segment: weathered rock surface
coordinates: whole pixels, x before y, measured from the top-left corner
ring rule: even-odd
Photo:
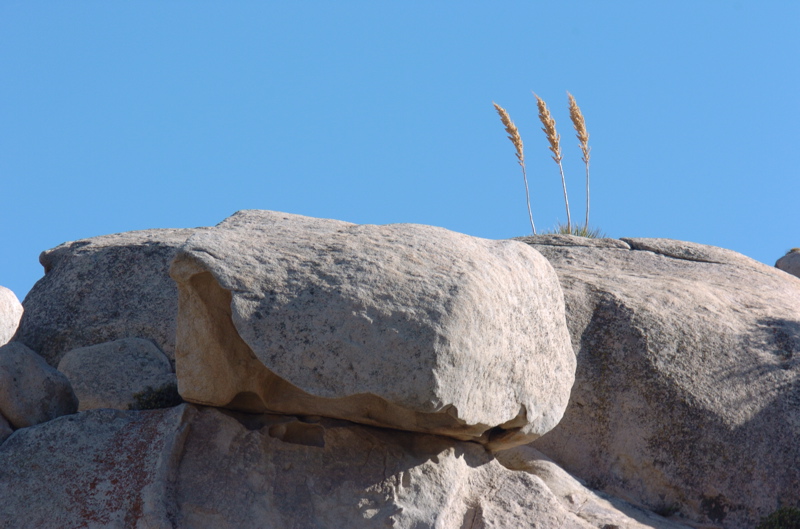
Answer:
[[[535,475],[541,479],[566,510],[595,528],[656,529],[673,529],[689,527],[681,523],[668,519],[606,494],[589,489],[579,480],[572,476],[543,454],[530,445],[517,447],[497,453],[496,458],[503,465],[511,470],[524,471]]]
[[[50,365],[55,367],[66,352],[76,348],[132,337],[152,340],[173,362],[177,308],[177,288],[168,275],[169,265],[177,250],[196,229],[157,229],[109,235],[65,243],[41,254],[40,259],[46,275],[36,283],[23,302],[25,310],[15,342],[20,341],[43,356]]]
[[[495,450],[527,442],[550,430],[560,420],[572,386],[575,361],[564,319],[562,295],[553,269],[542,256],[520,242],[484,240],[424,225],[359,225],[267,211],[241,211],[212,229],[193,235],[180,250],[170,270],[180,292],[176,361],[180,396],[189,401],[245,411],[319,415],[411,431],[433,433],[482,442]]]
[[[10,290],[4,287],[0,286],[0,346],[4,345],[9,342],[17,330],[23,311],[22,306],[14,293]]]
[[[62,415],[72,414],[77,411],[78,402],[66,377],[50,366],[38,355],[20,343],[13,342],[0,348],[0,412],[14,429],[27,427],[51,420]]]
[[[795,248],[777,261],[775,265],[777,268],[795,276],[800,278],[800,249]]]
[[[58,370],[67,376],[79,401],[78,411],[101,408],[111,408],[123,410],[134,409],[141,405],[141,401],[151,394],[166,391],[172,386],[177,393],[177,382],[168,358],[150,341],[137,338],[126,338],[111,342],[72,350],[63,356],[58,366]]]
[[[12,527],[18,519],[36,528],[88,527],[222,528],[253,529],[372,527],[459,529],[466,527],[597,529],[598,514],[590,522],[570,511],[535,473],[507,469],[478,445],[436,436],[387,430],[336,420],[267,415],[249,415],[184,405],[172,409],[147,412],[92,410],[17,432],[0,447],[0,527]],[[602,520],[611,520],[620,528],[638,529],[644,526],[609,507]],[[669,529],[680,527],[652,516],[653,527]]]
[[[593,487],[657,510],[673,511],[699,523],[715,524],[727,528],[751,528],[780,505],[794,505],[800,497],[800,360],[800,283],[785,273],[726,249],[661,239],[589,240],[566,236],[523,238],[553,263],[563,287],[570,331],[578,359],[576,381],[565,416],[557,427],[533,445]]]

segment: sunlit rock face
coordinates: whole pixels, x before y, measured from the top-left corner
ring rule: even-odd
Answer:
[[[698,523],[716,524],[728,528],[750,528],[781,505],[794,505],[800,496],[800,359],[800,280],[729,250],[686,242],[662,239],[591,240],[565,235],[522,238],[545,256],[556,269],[564,292],[568,324],[578,360],[575,386],[564,419],[533,445],[591,486],[640,503],[658,511],[682,514]]]
[[[423,225],[359,225],[267,211],[241,211],[210,230],[194,234],[179,251],[170,269],[180,292],[176,354],[179,391],[186,401],[246,411],[320,415],[380,426],[478,441],[495,450],[531,441],[553,428],[561,418],[574,379],[575,359],[566,327],[562,294],[554,270],[539,253],[516,241],[489,241]]]

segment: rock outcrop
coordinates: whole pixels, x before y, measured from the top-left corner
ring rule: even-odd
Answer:
[[[169,266],[177,250],[196,229],[156,229],[103,236],[66,243],[42,253],[39,259],[45,270],[45,276],[36,283],[23,302],[25,309],[15,341],[20,341],[44,357],[51,366],[57,366],[63,355],[73,349],[133,337],[152,340],[173,362],[177,311],[177,288],[168,275]]]
[[[560,420],[572,386],[575,360],[565,323],[562,294],[554,270],[540,254],[520,242],[480,239],[428,226],[404,224],[382,226],[359,225],[274,212],[242,211],[212,229],[193,235],[179,251],[170,269],[180,292],[176,362],[180,395],[187,401],[245,411],[319,415],[404,430],[438,434],[480,442],[495,450],[531,441],[551,429]]]
[[[0,441],[14,429],[24,428],[54,419],[62,415],[72,414],[77,411],[78,402],[66,377],[50,366],[38,355],[20,343],[11,343],[0,347],[0,414],[5,420],[0,422]]]
[[[124,410],[141,408],[145,402],[154,395],[168,393],[171,387],[177,399],[177,379],[171,368],[169,360],[151,341],[136,338],[125,338],[116,341],[72,350],[64,355],[58,365],[58,370],[66,375],[79,401],[78,411],[101,408],[110,408]]]
[[[0,286],[0,346],[4,345],[9,342],[17,330],[23,312],[23,308],[16,296],[12,291],[4,287]]]
[[[546,257],[556,269],[563,287],[570,331],[578,359],[576,381],[565,417],[556,428],[533,445],[594,487],[660,511],[680,513],[697,523],[709,523],[728,528],[748,528],[782,505],[794,505],[800,497],[800,359],[800,282],[780,271],[726,249],[661,239],[590,240],[563,235],[523,238]]]
[[[141,412],[92,410],[19,431],[0,448],[0,527],[14,527],[14,520],[24,519],[26,526],[44,529],[69,527],[248,528],[423,528],[458,529],[466,527],[595,529],[600,527],[677,529],[682,526],[644,512],[642,524],[576,484],[583,507],[558,497],[534,471],[508,469],[477,444],[437,436],[370,427],[332,419],[242,414],[185,404],[168,410]],[[554,484],[565,478],[556,471],[546,478]],[[635,508],[619,503],[631,513]]]
[[[776,262],[775,267],[799,278],[800,278],[800,248],[794,248]]]

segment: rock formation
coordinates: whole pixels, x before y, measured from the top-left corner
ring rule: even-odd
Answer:
[[[542,236],[523,239],[543,254],[557,270],[564,292],[568,322],[579,365],[569,407],[561,423],[533,445],[592,486],[660,511],[679,513],[699,523],[713,523],[728,527],[754,527],[761,517],[784,505],[794,505],[800,498],[800,359],[800,283],[780,271],[728,250],[684,242],[656,239],[593,240],[568,236]]]
[[[180,528],[387,527],[442,528],[747,529],[778,508],[797,504],[800,500],[800,281],[728,250],[661,239],[592,240],[565,236],[541,236],[520,241],[488,241],[421,225],[363,226],[272,212],[242,211],[213,228],[135,232],[68,243],[41,255],[47,272],[23,303],[25,311],[14,341],[0,349],[0,528],[35,527]]]
[[[4,287],[0,286],[0,346],[4,345],[9,342],[17,330],[23,312],[23,308],[16,296],[12,291]]]
[[[78,411],[102,408],[110,408],[124,410],[141,408],[148,399],[155,395],[173,391],[177,398],[177,379],[171,368],[169,360],[152,342],[138,338],[125,338],[116,341],[72,350],[64,355],[58,365],[58,370],[66,375],[79,401]]]
[[[477,440],[493,448],[523,444],[547,432],[561,419],[572,385],[576,359],[568,338],[559,281],[548,262],[525,245],[514,241],[488,241],[428,226],[398,224],[385,226],[358,225],[273,212],[243,210],[211,230],[192,235],[178,253],[170,271],[180,291],[176,360],[180,393],[186,401],[247,411],[320,415],[391,428],[447,435],[464,440]]]
[[[169,266],[178,248],[196,230],[188,229],[156,229],[103,236],[66,243],[42,253],[39,259],[45,271],[44,277],[36,283],[24,301],[25,310],[16,339],[44,357],[51,366],[57,366],[63,355],[73,349],[131,337],[152,340],[173,362],[177,311],[177,288],[168,275]]]
[[[51,367],[38,355],[22,344],[14,342],[0,347],[0,420],[0,441],[10,435],[13,430],[28,427],[51,420],[63,415],[73,414],[77,411],[78,401],[66,377],[55,369]]]

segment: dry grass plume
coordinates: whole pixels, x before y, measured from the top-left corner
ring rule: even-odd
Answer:
[[[539,118],[543,126],[542,130],[544,131],[550,145],[550,149],[553,153],[552,159],[558,164],[561,176],[567,216],[567,230],[571,232],[571,219],[567,191],[562,162],[562,157],[560,145],[560,137],[557,132],[556,127],[556,123],[545,103],[539,96],[533,93],[537,100],[537,105],[539,112]]]
[[[568,91],[570,118],[573,123],[582,153],[582,160],[585,164],[586,172],[586,211],[585,228],[588,229],[589,223],[590,196],[589,191],[590,187],[589,182],[589,172],[590,148],[588,144],[589,135],[586,128],[585,119],[574,97]]]
[[[536,231],[532,215],[530,201],[529,191],[524,160],[524,152],[523,143],[519,131],[511,119],[507,111],[502,107],[495,103],[493,103],[496,110],[499,115],[507,133],[509,139],[515,147],[517,158],[522,170],[525,187],[528,212],[533,234],[536,235]]]

